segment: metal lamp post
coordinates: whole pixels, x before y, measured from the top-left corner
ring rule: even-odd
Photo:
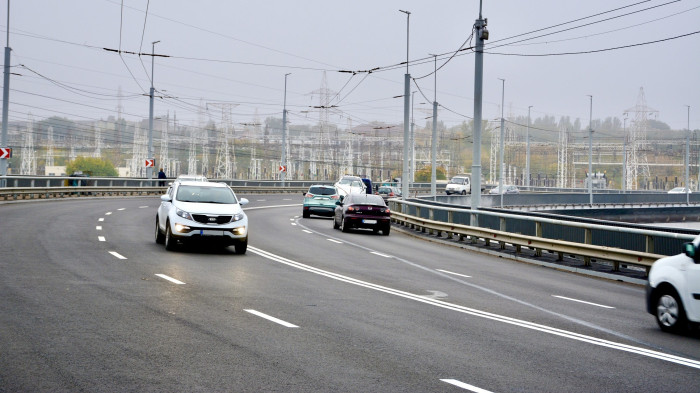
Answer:
[[[292,73],[286,73],[285,76],[284,99],[283,108],[282,131],[282,144],[281,165],[282,167],[280,175],[282,187],[285,187],[286,169],[287,164],[286,163],[287,159],[286,154],[286,118],[286,99],[287,81],[287,77]]]
[[[502,81],[502,101],[501,110],[502,108],[500,127],[500,137],[499,172],[499,185],[500,203],[500,207],[503,208],[503,197],[504,191],[503,187],[504,163],[504,135],[505,137],[504,128],[504,93],[505,79],[497,78]]]
[[[154,101],[154,57],[155,59],[154,48],[155,44],[161,42],[159,40],[152,42],[152,63],[151,84],[149,98],[149,120],[148,143],[148,159],[154,159],[153,138],[153,123]],[[147,178],[152,180],[153,176],[153,166],[149,166],[146,168],[147,174]]]
[[[406,200],[409,196],[409,189],[408,185],[409,171],[408,161],[409,151],[409,130],[410,88],[409,57],[409,39],[410,11],[398,10],[407,15],[407,46],[406,50],[407,54],[406,69],[404,88],[404,120],[403,161],[401,185],[402,191],[402,199]]]
[[[530,126],[530,114],[532,106],[528,106],[528,118],[526,136],[526,153],[525,184],[526,188],[530,188],[530,138],[529,134]]]
[[[592,138],[593,134],[592,125],[592,95],[589,95],[590,99],[590,108],[589,115],[590,113],[589,122],[589,164],[588,183],[589,203],[592,207],[593,203],[592,180],[593,180],[592,165]]]

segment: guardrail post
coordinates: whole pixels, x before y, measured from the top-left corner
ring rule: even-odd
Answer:
[[[648,253],[654,253],[654,240],[653,236],[651,236],[647,235],[646,237],[645,235],[645,251]]]
[[[542,222],[536,220],[535,225],[535,236],[539,238],[543,238],[543,233]],[[535,256],[537,257],[541,257],[542,255],[542,249],[536,248],[535,251]]]
[[[475,224],[474,226],[478,227],[478,214],[473,212],[472,212],[470,216],[470,223]],[[473,244],[477,244],[478,241],[476,236],[470,236],[470,242]]]
[[[592,230],[588,228],[584,229],[585,236],[584,243],[587,244],[592,244]],[[591,264],[591,258],[588,256],[584,256],[584,266],[590,266]]]
[[[448,211],[448,218],[447,222],[451,224],[454,222],[454,212],[452,211]],[[446,233],[447,238],[449,239],[453,238],[453,233],[448,231]]]
[[[434,210],[431,206],[428,211],[429,220],[434,220]],[[432,235],[433,233],[433,229],[431,228],[428,229],[428,234]]]
[[[499,219],[499,230],[505,232],[506,230],[506,222],[505,218],[501,217]],[[500,241],[499,243],[501,251],[505,249],[505,243],[504,241]]]

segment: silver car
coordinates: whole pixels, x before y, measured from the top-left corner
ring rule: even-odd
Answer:
[[[165,244],[166,250],[175,250],[180,243],[195,241],[210,242],[227,246],[234,245],[236,254],[244,254],[247,248],[248,238],[248,218],[241,207],[249,202],[244,198],[238,200],[234,192],[226,184],[220,183],[196,181],[183,181],[173,183],[168,189],[167,193],[161,196],[161,203],[156,216],[155,235],[156,243]]]

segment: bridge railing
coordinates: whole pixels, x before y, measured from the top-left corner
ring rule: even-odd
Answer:
[[[557,255],[557,260],[561,261],[566,254],[582,259],[584,266],[590,266],[593,260],[610,261],[613,271],[619,271],[621,264],[639,267],[648,270],[654,261],[664,256],[680,253],[682,243],[695,239],[696,234],[598,224],[560,219],[485,210],[473,211],[467,208],[439,206],[418,202],[390,198],[389,202],[393,221],[416,230],[468,242],[488,246],[495,242],[500,249],[505,249],[507,244],[513,245],[516,254],[520,254],[523,247],[533,250],[535,257],[543,256],[543,252],[549,252]],[[473,215],[478,225],[471,226]]]

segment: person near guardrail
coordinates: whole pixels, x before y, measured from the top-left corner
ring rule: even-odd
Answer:
[[[163,168],[160,168],[158,174],[158,179],[166,179],[167,177],[164,171],[163,172]],[[162,187],[163,186],[165,186],[165,181],[159,181],[158,185]]]

